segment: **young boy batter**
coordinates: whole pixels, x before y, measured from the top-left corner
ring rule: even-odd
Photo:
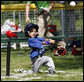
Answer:
[[[24,29],[25,36],[28,37],[29,37],[28,40],[29,47],[33,50],[30,52],[30,56],[32,63],[32,68],[34,69],[32,69],[34,73],[37,72],[39,72],[39,68],[43,65],[48,66],[48,69],[49,73],[53,74],[54,72],[55,74],[55,66],[53,61],[51,57],[45,56],[44,57],[45,50],[43,46],[41,45],[46,45],[55,43],[55,41],[50,39],[40,38],[38,37],[37,33],[39,28],[38,25],[31,23],[30,23],[26,25]]]

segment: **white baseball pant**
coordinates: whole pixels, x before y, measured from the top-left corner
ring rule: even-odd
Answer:
[[[38,72],[40,67],[43,65],[47,66],[50,73],[51,72],[55,72],[55,66],[53,61],[51,57],[46,56],[42,56],[42,57],[37,58],[37,60],[32,64],[33,72]]]
[[[38,16],[38,22],[37,23],[39,27],[38,31],[39,35],[39,37],[44,37],[42,36],[50,37],[54,36],[52,33],[46,30],[47,28],[48,23],[50,19],[50,15],[48,13],[46,14],[40,13],[42,14]]]

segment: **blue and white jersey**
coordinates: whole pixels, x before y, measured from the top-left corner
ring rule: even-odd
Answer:
[[[43,43],[45,39],[43,38],[36,37],[34,38],[29,38],[28,41],[29,47],[31,47],[32,51],[30,53],[30,58],[32,58],[39,55],[43,55],[45,52],[43,45],[42,47],[42,43]]]

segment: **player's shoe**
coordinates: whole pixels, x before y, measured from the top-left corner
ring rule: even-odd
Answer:
[[[48,70],[50,74],[52,74],[56,73],[56,71],[51,69]]]

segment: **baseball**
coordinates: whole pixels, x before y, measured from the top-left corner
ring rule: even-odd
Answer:
[[[76,2],[75,1],[71,1],[70,4],[70,6],[75,6],[76,4]]]

